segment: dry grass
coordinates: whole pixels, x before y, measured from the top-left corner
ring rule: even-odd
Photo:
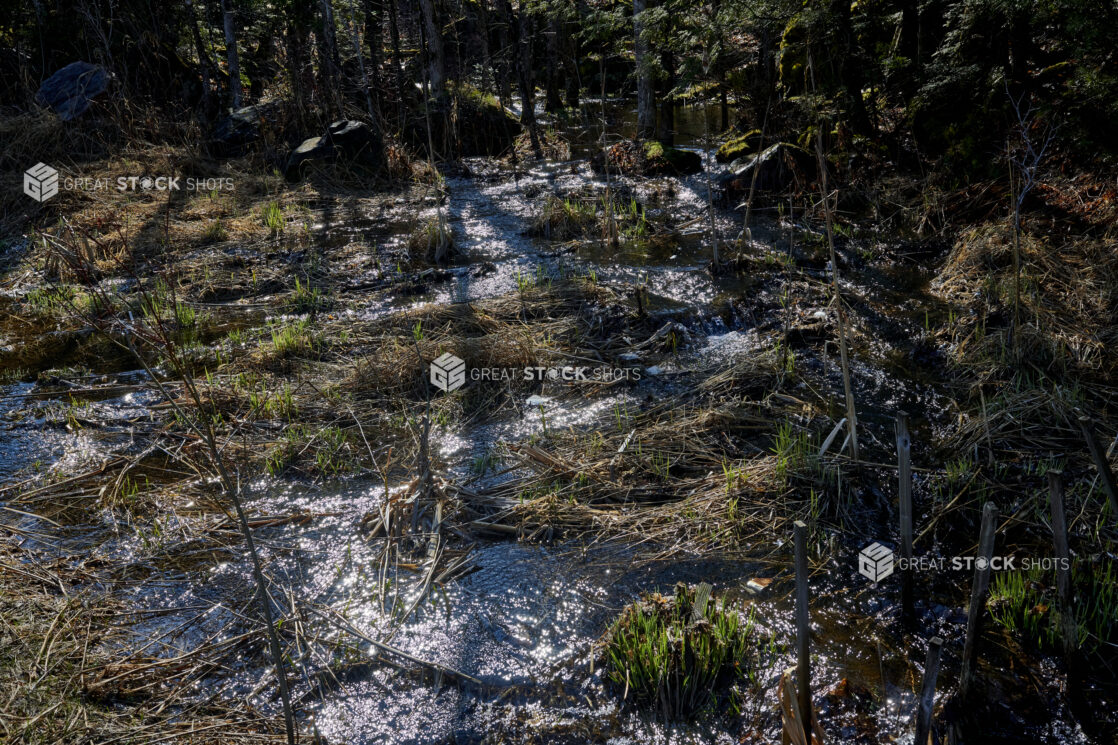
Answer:
[[[1023,360],[1042,371],[1064,367],[1105,378],[1118,370],[1118,244],[1087,238],[1069,239],[1063,242],[1024,231],[1021,242],[1021,278],[1019,343]],[[1007,335],[1008,321],[1012,317],[1015,279],[1013,263],[1013,234],[1008,225],[989,225],[969,230],[960,235],[933,287],[944,298],[973,313],[952,330],[955,360],[963,364],[1001,364],[1013,354],[1012,341]]]
[[[472,528],[500,533],[511,531],[527,541],[577,537],[596,542],[610,539],[623,546],[645,545],[649,561],[697,551],[716,551],[723,555],[734,555],[753,537],[771,530],[774,517],[803,509],[803,503],[791,499],[793,479],[809,475],[813,467],[800,453],[740,444],[773,440],[774,423],[804,411],[803,401],[777,396],[753,397],[760,387],[776,379],[775,358],[761,355],[710,376],[692,393],[668,399],[646,409],[616,406],[609,421],[587,431],[558,430],[526,443],[506,444],[504,449],[528,472],[494,486],[476,490],[463,487],[458,498],[473,515]]]
[[[1020,246],[1021,260],[1019,323],[1014,329],[1015,276],[1012,227],[1005,224],[989,224],[962,232],[932,288],[959,310],[938,333],[959,373],[966,408],[947,443],[950,448],[976,454],[981,447],[993,453],[1085,453],[1085,447],[1076,420],[1083,413],[1100,419],[1104,432],[1113,432],[1118,425],[1106,402],[1113,399],[1112,383],[1118,368],[1118,245],[1087,237],[1061,239],[1023,230]]]
[[[574,280],[567,282],[529,286],[517,293],[468,304],[432,304],[396,314],[368,328],[354,330],[357,335],[374,350],[355,365],[351,376],[343,385],[344,390],[359,396],[424,398],[427,388],[424,381],[429,362],[445,352],[451,352],[473,367],[520,368],[545,364],[568,355],[584,356],[608,351],[610,340],[606,337],[613,313],[604,311],[605,306],[620,300],[614,291],[586,282]]]
[[[183,696],[191,682],[213,668],[218,645],[179,655],[156,656],[113,650],[124,632],[119,620],[128,610],[109,593],[85,589],[93,577],[88,570],[67,568],[75,563],[66,558],[47,565],[31,561],[16,548],[0,548],[0,739],[6,742],[49,745],[97,742],[137,742],[168,741],[203,744],[283,741],[282,724],[262,716],[242,702],[202,703]],[[241,645],[231,644],[224,652],[234,652]]]

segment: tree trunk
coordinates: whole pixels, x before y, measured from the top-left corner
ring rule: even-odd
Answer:
[[[484,90],[499,92],[497,67],[490,46],[490,27],[488,13],[488,0],[479,0],[477,8],[477,21],[480,28],[479,35],[483,59],[482,74],[482,86]],[[500,104],[504,105],[503,99]]]
[[[532,40],[532,22],[530,17],[523,6],[523,1],[518,13],[520,62],[520,81],[522,96],[522,122],[528,128],[532,147],[536,158],[542,158],[542,150],[537,130],[537,123],[535,114],[534,87],[532,64],[533,57]]]
[[[353,42],[355,55],[358,63],[362,86],[364,90],[370,126],[375,130],[379,130],[379,117],[377,113],[377,107],[374,103],[374,92],[370,74],[370,68],[375,68],[371,62],[367,63],[361,44],[361,35],[358,30],[356,0],[350,0],[349,15],[349,29]],[[366,0],[364,23],[365,32],[367,35],[369,28],[369,0]]]
[[[387,0],[389,7],[389,27],[393,53],[393,62],[398,103],[399,123],[401,130],[404,126],[405,110],[405,86],[402,67],[402,57],[399,30],[397,6],[395,0]]]
[[[327,111],[328,118],[332,119],[340,113],[341,107],[339,57],[337,46],[335,21],[332,0],[321,0],[323,32],[320,38],[319,50],[320,62],[320,77],[324,103]]]
[[[560,62],[559,37],[560,33],[559,28],[560,23],[555,17],[547,19],[547,29],[545,33],[546,41],[547,68],[546,83],[546,111],[551,112],[556,112],[562,109],[563,105],[559,78],[561,69]]]
[[[211,81],[216,89],[218,78],[216,71],[217,67],[209,55],[202,39],[194,7],[193,0],[187,0],[186,5],[190,18],[191,33],[202,71],[201,107],[203,118],[208,119],[215,114],[212,98]]]
[[[851,58],[855,50],[852,26],[850,0],[831,0],[831,17],[834,24],[834,42],[829,51],[835,61],[840,73],[841,82],[846,92],[847,106],[847,113],[852,127],[856,132],[865,133],[871,130],[868,114],[862,96],[863,80],[862,70],[857,61]]]
[[[504,22],[497,23],[497,40],[499,52],[495,59],[498,97],[502,105],[506,107],[510,106],[512,97],[511,82],[516,66],[512,47],[515,34],[511,19],[511,10],[506,0],[497,0],[498,6],[504,15]]]
[[[542,148],[539,140],[534,109],[534,86],[532,72],[532,53],[530,20],[526,10],[522,5],[514,16],[510,0],[505,0],[505,10],[509,28],[516,31],[515,43],[518,53],[515,58],[516,71],[521,97],[521,122],[528,130],[534,154],[538,158],[542,158]]]
[[[664,71],[665,77],[660,98],[657,138],[665,147],[674,147],[674,99],[671,93],[675,85],[675,65],[674,56],[669,50],[663,50],[661,54],[661,65]]]
[[[288,18],[285,42],[287,73],[292,91],[292,95],[295,107],[299,111],[301,116],[308,108],[307,95],[309,87],[305,78],[307,51],[307,25],[301,23],[298,14],[294,13]]]
[[[908,59],[913,63],[917,63],[919,24],[919,3],[902,0],[900,35],[898,45],[898,54]]]
[[[230,0],[222,0],[222,6],[224,26],[224,33],[226,46],[232,108],[237,109],[242,107],[243,101],[243,95],[240,77],[240,68],[234,26],[234,18]]]
[[[654,135],[655,122],[654,98],[647,39],[644,38],[644,21],[643,14],[647,7],[647,0],[633,0],[633,10],[635,61],[637,80],[637,126],[636,135],[637,139],[648,139]]]
[[[380,69],[382,52],[383,24],[383,5],[377,0],[364,0],[364,30],[366,46],[368,50],[368,58],[367,73],[370,85],[378,94],[374,96],[379,102],[380,82]]]
[[[587,14],[585,3],[581,0],[576,0],[575,5],[575,20],[571,23],[561,23],[562,37],[563,64],[566,71],[566,101],[568,108],[577,109],[580,104],[580,92],[581,82],[578,61],[582,59],[580,38],[577,32],[581,27]]]
[[[446,90],[445,55],[440,23],[439,25],[433,0],[419,0],[420,8],[422,13],[428,53],[429,77],[431,94],[437,103],[445,103],[447,97]]]

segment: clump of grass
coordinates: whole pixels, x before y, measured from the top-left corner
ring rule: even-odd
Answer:
[[[421,224],[408,238],[407,249],[411,256],[422,256],[426,261],[437,264],[447,262],[455,254],[455,246],[453,236],[445,221],[436,216]]]
[[[219,218],[210,222],[203,231],[201,238],[202,242],[207,243],[217,243],[229,240],[229,233],[224,221]]]
[[[298,405],[294,398],[293,391],[289,385],[285,384],[279,389],[270,393],[264,390],[254,390],[250,392],[249,399],[252,410],[267,418],[282,419],[290,421],[298,415],[299,409]]]
[[[331,303],[330,299],[320,288],[312,287],[309,281],[304,284],[296,277],[294,294],[288,299],[286,306],[289,313],[296,314],[312,313],[328,308]]]
[[[1039,568],[1029,570],[997,573],[992,583],[988,605],[991,616],[995,621],[1027,642],[1045,651],[1054,651],[1060,648],[1062,640],[1062,626],[1058,605],[1054,572]],[[1078,647],[1091,650],[1118,642],[1118,574],[1112,561],[1100,566],[1075,565],[1072,572],[1073,608],[1078,636],[1075,642]]]
[[[776,458],[775,475],[780,483],[786,483],[791,477],[818,470],[818,460],[814,451],[809,433],[795,430],[791,422],[785,421],[780,423],[774,437],[771,449]]]
[[[295,424],[287,427],[278,444],[269,454],[265,466],[271,475],[276,476],[294,472],[306,476],[332,476],[357,471],[360,467],[357,455],[357,448],[346,431],[335,425],[318,428]]]
[[[679,583],[673,595],[645,594],[636,602],[626,607],[609,632],[605,652],[608,678],[637,702],[658,709],[666,719],[680,719],[718,701],[719,692],[748,677],[746,666],[754,635],[753,618],[743,619],[720,602],[709,600],[702,609],[696,609],[697,590]]]
[[[37,316],[46,317],[57,315],[67,310],[77,297],[77,291],[74,286],[66,284],[46,285],[35,288],[26,295],[24,302],[30,311]]]
[[[591,231],[597,223],[597,210],[594,204],[571,198],[563,199],[550,194],[542,206],[540,212],[533,220],[528,230],[529,234],[555,240],[566,240],[583,237]]]
[[[269,229],[270,233],[274,236],[283,231],[285,226],[285,217],[281,206],[278,202],[274,201],[264,205],[261,210],[261,217],[263,225]]]
[[[271,326],[270,342],[266,340],[261,350],[262,361],[267,366],[286,367],[293,358],[313,356],[321,347],[321,340],[312,328],[308,319],[302,319],[293,323],[282,326],[275,325]]]
[[[618,218],[622,225],[622,232],[629,238],[638,239],[648,237],[651,231],[645,208],[632,198],[628,204],[622,204]]]

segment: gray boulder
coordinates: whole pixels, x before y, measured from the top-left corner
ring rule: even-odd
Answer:
[[[803,186],[814,180],[816,168],[814,159],[809,153],[794,145],[787,143],[776,143],[755,156],[744,157],[734,161],[730,166],[731,172],[719,180],[720,190],[727,204],[731,204],[748,194],[756,171],[756,191],[763,193],[782,192],[793,186]]]
[[[285,179],[297,182],[303,175],[306,165],[311,162],[330,163],[343,162],[350,166],[372,171],[378,170],[383,164],[383,146],[380,138],[369,124],[355,120],[340,120],[331,124],[324,136],[307,138],[291,152],[284,170]]]
[[[69,121],[83,114],[90,106],[94,98],[107,90],[112,75],[103,67],[89,63],[77,61],[63,67],[43,82],[37,93],[38,102],[50,108],[64,121]]]
[[[232,111],[217,122],[210,140],[210,148],[219,156],[226,157],[244,154],[248,146],[262,137],[264,130],[270,126],[274,127],[279,117],[280,107],[277,102],[246,106]]]

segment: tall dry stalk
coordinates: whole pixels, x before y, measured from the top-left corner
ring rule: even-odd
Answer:
[[[709,163],[704,167],[707,190],[707,208],[710,234],[712,243],[712,270],[716,271],[721,264],[719,238],[717,232],[715,217],[712,180]],[[704,109],[703,113],[704,125],[704,134],[703,139],[704,149],[709,159],[712,139],[710,134],[708,112]],[[704,76],[709,77],[710,71],[713,62],[713,58],[708,47],[704,52],[702,61]]]
[[[859,458],[857,430],[857,418],[850,370],[845,309],[840,292],[839,275],[833,235],[833,218],[830,194],[827,177],[828,172],[824,155],[822,138],[823,122],[821,115],[817,120],[815,151],[821,182],[821,190],[825,216],[827,241],[831,266],[832,301],[835,306],[839,340],[841,370],[843,379],[849,436],[852,456],[856,462]],[[813,95],[815,94],[815,83],[812,56],[809,48],[808,57],[808,65],[812,83]]]

